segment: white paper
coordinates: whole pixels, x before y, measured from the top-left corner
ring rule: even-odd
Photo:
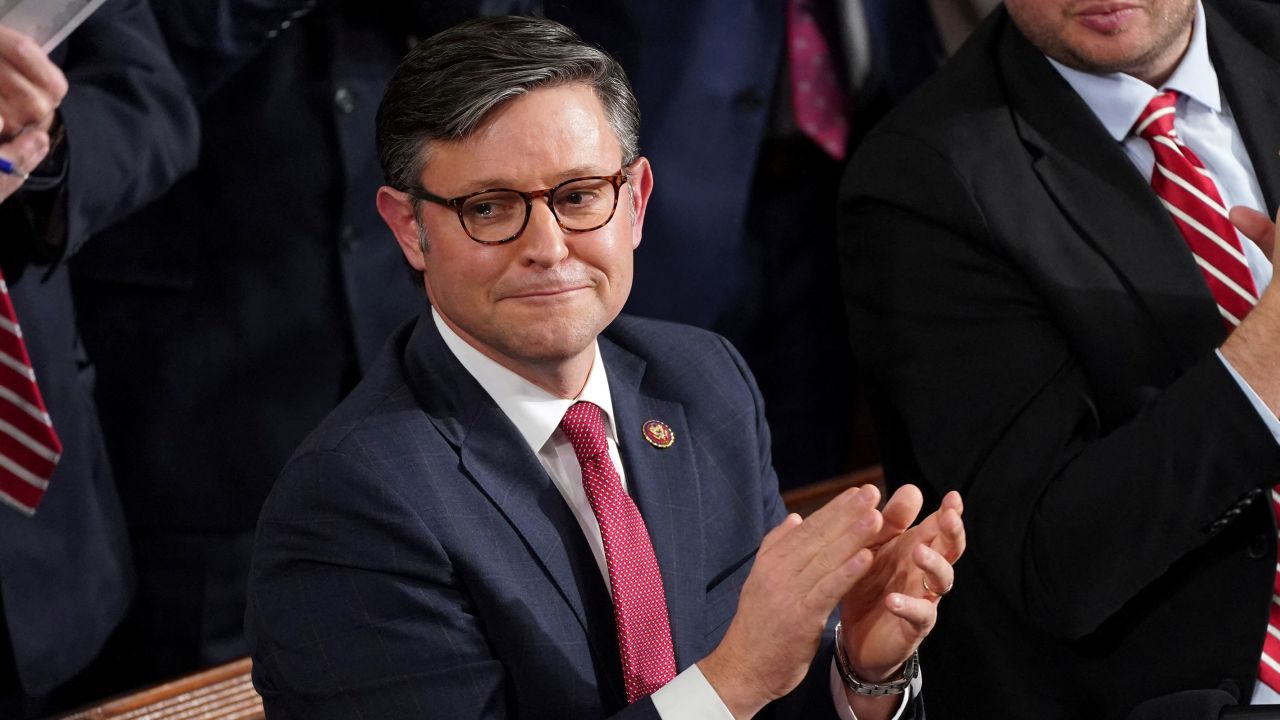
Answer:
[[[0,24],[32,37],[47,52],[51,51],[101,5],[106,0],[0,0]]]

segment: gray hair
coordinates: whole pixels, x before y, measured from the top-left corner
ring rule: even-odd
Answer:
[[[583,82],[595,91],[621,146],[624,166],[638,156],[639,109],[625,73],[617,61],[600,49],[584,42],[571,29],[543,17],[487,17],[459,24],[420,43],[400,62],[377,112],[377,150],[387,185],[403,191],[417,186],[433,140],[462,140],[474,133],[494,109],[534,89]]]

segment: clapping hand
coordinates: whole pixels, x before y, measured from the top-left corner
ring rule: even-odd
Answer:
[[[911,528],[922,506],[922,495],[916,487],[907,485],[897,491],[881,511],[884,520],[879,543],[872,548],[876,557],[870,570],[841,601],[841,616],[846,654],[856,674],[865,681],[874,682],[894,675],[935,625],[939,599],[950,590],[954,582],[953,565],[965,549],[965,533],[962,519],[963,505],[959,494],[953,491],[944,497],[939,509]]]

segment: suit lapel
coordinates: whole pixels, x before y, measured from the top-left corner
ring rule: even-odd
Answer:
[[[1169,345],[1176,365],[1183,368],[1201,357],[1204,347],[1220,343],[1224,332],[1216,308],[1181,235],[1140,173],[1082,100],[1010,21],[999,45],[1000,64],[1018,134],[1032,153],[1034,169],[1066,217],[1111,265],[1129,288],[1135,302],[1146,308]]]
[[[547,473],[508,418],[448,350],[428,313],[420,317],[406,354],[407,376],[420,405],[443,436],[458,449],[463,470],[517,531],[570,608],[587,635],[599,667],[617,667],[619,662],[612,606],[594,558],[575,517]],[[600,682],[610,685],[610,694],[621,697],[625,694],[619,671],[601,673]]]
[[[1238,33],[1213,6],[1205,5],[1210,52],[1221,86],[1248,151],[1267,204],[1268,213],[1274,216],[1280,197],[1280,119],[1280,64],[1255,47]]]
[[[702,511],[693,442],[682,405],[647,392],[642,383],[645,365],[643,360],[602,337],[599,344],[608,371],[615,418],[628,485],[646,524],[662,575],[678,669],[683,669],[700,659],[702,648],[701,626],[702,608],[706,588],[703,567]],[[648,420],[658,420],[668,425],[674,433],[675,441],[669,448],[658,448],[643,439],[642,427]]]

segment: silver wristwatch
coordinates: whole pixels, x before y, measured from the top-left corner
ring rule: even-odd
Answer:
[[[919,672],[919,662],[918,651],[913,652],[904,664],[901,671],[897,677],[881,682],[874,683],[861,680],[855,675],[845,653],[842,637],[842,623],[837,622],[835,633],[835,653],[837,670],[848,691],[861,695],[878,696],[900,694],[906,691]]]

